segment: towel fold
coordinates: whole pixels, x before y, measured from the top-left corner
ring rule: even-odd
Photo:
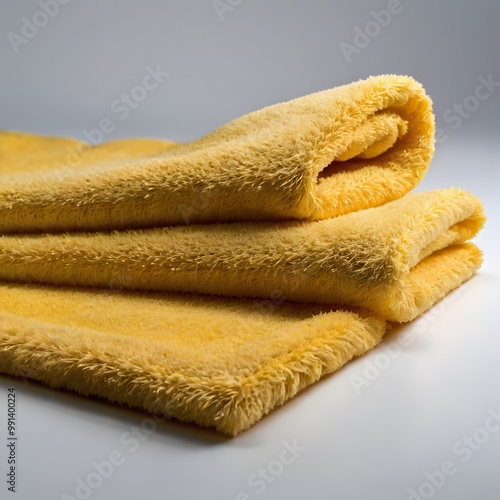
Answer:
[[[20,232],[125,229],[201,222],[298,219],[318,220],[374,206],[399,198],[415,186],[427,170],[434,148],[434,122],[430,101],[420,84],[410,77],[396,76],[379,76],[268,107],[237,119],[198,140],[185,144],[151,140],[123,140],[92,147],[78,141],[7,132],[0,135],[0,232]]]
[[[411,194],[382,206],[316,222],[214,224],[118,232],[0,237],[0,279],[73,286],[116,287],[125,289],[188,292],[269,299],[278,298],[294,301],[362,307],[387,320],[401,322],[412,320],[472,275],[481,264],[481,253],[472,243],[467,243],[483,225],[484,215],[480,201],[469,193],[456,189],[443,189],[424,193]]]

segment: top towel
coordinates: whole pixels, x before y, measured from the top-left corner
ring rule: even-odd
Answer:
[[[267,107],[234,120],[200,139],[184,144],[155,140],[130,139],[110,142],[95,146],[71,139],[43,137],[11,132],[0,133],[0,233],[120,229],[211,222],[269,220],[319,220],[379,205],[403,196],[421,180],[427,169],[434,150],[434,120],[430,101],[420,84],[410,77],[385,75],[371,78]]]

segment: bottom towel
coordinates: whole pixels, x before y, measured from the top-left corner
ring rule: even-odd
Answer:
[[[0,372],[37,379],[55,388],[64,387],[86,395],[97,395],[113,401],[215,429],[225,434],[233,436],[248,428],[274,408],[283,404],[304,388],[375,346],[384,335],[385,322],[368,314],[343,311],[324,306],[291,304],[271,301],[230,300],[217,297],[54,288],[45,286],[0,284]]]

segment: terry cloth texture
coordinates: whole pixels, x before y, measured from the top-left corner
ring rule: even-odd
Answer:
[[[0,372],[39,380],[53,387],[61,387],[209,427],[234,437],[309,385],[375,346],[383,336],[387,322],[409,322],[470,277],[481,263],[481,252],[469,241],[484,224],[481,202],[465,191],[450,189],[404,196],[424,175],[433,152],[434,128],[430,102],[419,84],[409,77],[380,76],[266,108],[236,120],[197,141],[184,145],[155,140],[121,140],[93,147],[79,141],[8,132],[0,133]]]
[[[49,138],[9,132],[0,135],[0,232],[21,232],[126,229],[201,222],[299,219],[317,220],[375,206],[399,198],[413,188],[423,178],[434,149],[434,122],[430,101],[420,84],[410,77],[396,76],[378,76],[262,109],[237,119],[196,141],[186,144],[149,140],[122,140],[93,147],[71,139]]]
[[[363,307],[389,321],[404,322],[412,320],[472,275],[481,264],[481,252],[472,244],[467,242],[483,226],[484,216],[480,201],[469,193],[454,188],[411,194],[383,206],[315,222],[211,224],[105,233],[71,233],[60,235],[0,236],[0,280],[75,286],[108,287],[112,284],[126,289],[186,292],[271,299],[278,294],[295,301]]]

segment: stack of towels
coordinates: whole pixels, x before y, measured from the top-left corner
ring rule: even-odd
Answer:
[[[389,324],[411,321],[472,276],[481,264],[481,251],[469,241],[485,223],[480,200],[457,188],[407,194],[424,177],[434,150],[434,119],[430,102],[421,85],[409,77],[388,75],[371,78],[262,109],[235,120],[194,142],[181,144],[157,140],[128,139],[92,146],[76,140],[9,132],[0,133],[0,372],[31,378],[57,388],[64,388],[208,427],[234,437],[305,388],[378,344]]]

